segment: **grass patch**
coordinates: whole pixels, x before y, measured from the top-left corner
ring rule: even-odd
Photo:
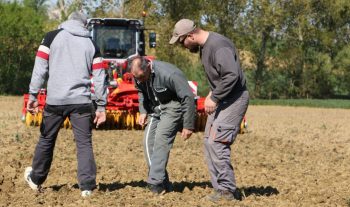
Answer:
[[[275,99],[271,100],[261,99],[254,99],[250,100],[250,105],[269,105],[290,106],[299,106],[308,107],[327,108],[337,108],[350,109],[350,100],[338,99]]]

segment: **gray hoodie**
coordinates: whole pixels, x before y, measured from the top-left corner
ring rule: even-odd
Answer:
[[[91,75],[93,78],[94,86],[94,90],[98,107],[97,111],[104,111],[106,103],[107,93],[105,82],[105,70],[103,69],[102,60],[100,53],[97,47],[90,38],[89,32],[84,26],[82,22],[75,20],[68,20],[60,25],[59,29],[47,33],[38,50],[36,57],[29,91],[31,100],[35,100],[38,92],[47,78],[47,96],[46,103],[50,105],[57,105],[80,104],[91,103]]]

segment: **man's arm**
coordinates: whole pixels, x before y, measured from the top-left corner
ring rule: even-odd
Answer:
[[[93,60],[92,69],[92,73],[94,85],[94,91],[96,100],[95,101],[97,108],[95,113],[95,117],[94,122],[96,124],[96,128],[97,128],[106,121],[106,116],[105,109],[107,102],[107,88],[105,78],[106,80],[106,72],[103,66],[103,60],[101,56],[100,52],[97,46],[94,43],[95,49],[95,54]]]
[[[143,93],[139,86],[136,82],[136,79],[135,82],[135,87],[138,91],[138,96],[139,106],[139,110],[140,114],[147,114],[147,110],[145,108],[144,101],[145,103],[145,98]]]
[[[179,98],[181,104],[181,108],[183,115],[184,120],[183,127],[184,129],[188,129],[193,131],[195,128],[195,122],[196,112],[194,100],[194,96],[186,78],[182,73],[179,73],[175,72],[169,76],[170,78],[170,84],[171,90],[172,90],[176,93],[178,98]]]
[[[136,82],[136,79],[135,81],[135,87],[138,91],[138,95],[139,107],[140,116],[138,122],[139,125],[144,126],[146,124],[147,118],[147,111],[144,106],[144,96],[142,91],[139,87]]]
[[[221,78],[220,82],[212,92],[211,97],[210,97],[213,101],[217,103],[225,98],[232,90],[235,86],[239,78],[239,67],[238,60],[236,59],[239,57],[235,54],[233,52],[230,48],[222,48],[217,51],[216,51],[214,59],[214,65],[217,69],[220,74]]]
[[[47,77],[49,67],[50,47],[52,42],[56,36],[61,30],[55,30],[46,34],[39,47],[36,54],[34,68],[32,74],[31,81],[29,87],[29,95],[30,93],[29,100],[31,102],[36,102],[37,100],[37,95],[40,89],[42,88],[45,81]]]
[[[94,91],[96,99],[95,101],[97,106],[97,111],[99,112],[103,112],[105,111],[105,107],[107,103],[107,87],[105,81],[106,76],[106,72],[104,68],[103,67],[102,58],[100,55],[99,51],[97,51],[94,57],[93,62],[92,69],[92,73],[94,85]]]
[[[37,96],[40,89],[42,88],[45,81],[47,77],[49,66],[50,46],[55,37],[61,30],[56,30],[50,32],[46,34],[40,45],[36,54],[34,67],[33,70],[31,80],[29,87],[29,99],[27,105],[27,111],[33,114],[38,112],[38,107]]]

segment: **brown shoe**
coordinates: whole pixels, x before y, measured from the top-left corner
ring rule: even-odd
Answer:
[[[212,201],[212,202],[216,202],[223,199],[224,200],[230,201],[235,200],[242,200],[242,197],[239,191],[237,189],[233,194],[231,191],[223,190],[214,189],[213,193],[212,193],[207,196],[206,195],[206,199]]]
[[[215,202],[220,200],[221,196],[221,191],[217,189],[213,189],[212,193],[208,195],[205,197],[207,200]]]

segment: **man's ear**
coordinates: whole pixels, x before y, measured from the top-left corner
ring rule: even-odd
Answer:
[[[189,36],[186,38],[191,38],[189,39],[194,40],[194,33],[190,32],[192,33],[186,34]]]

